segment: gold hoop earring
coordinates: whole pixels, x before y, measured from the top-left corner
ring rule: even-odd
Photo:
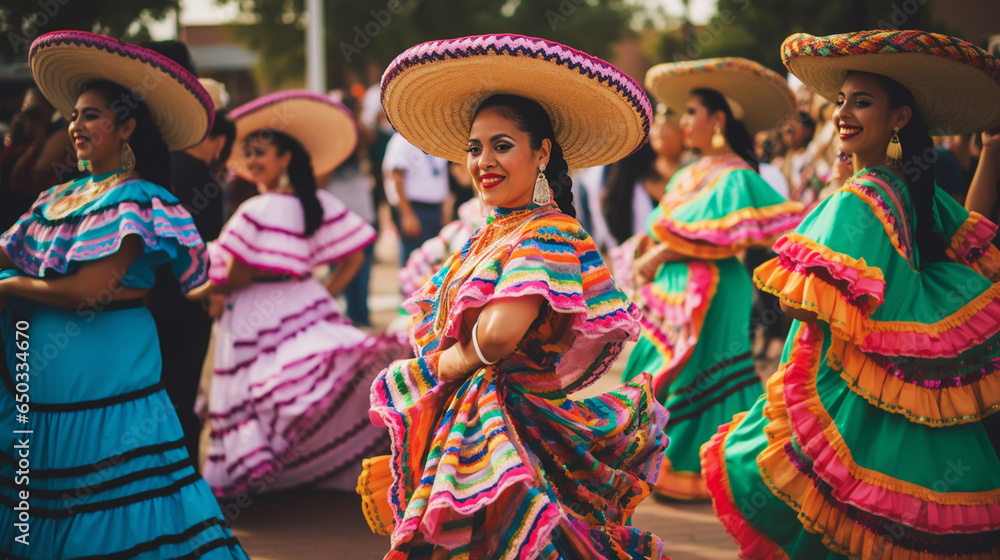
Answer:
[[[711,144],[713,148],[718,149],[723,148],[726,144],[725,136],[723,134],[720,125],[716,124],[714,128],[713,134],[711,140]]]
[[[133,152],[127,140],[123,145],[120,152],[121,162],[121,166],[126,172],[131,171],[135,168],[136,160]]]
[[[898,135],[898,128],[894,128],[894,133],[886,149],[886,158],[885,162],[887,166],[897,169],[902,166],[902,157],[903,157],[901,144]]]
[[[541,164],[539,168],[539,172],[535,182],[532,202],[537,205],[545,205],[550,203],[552,199],[550,188],[548,181],[544,174],[545,165]]]

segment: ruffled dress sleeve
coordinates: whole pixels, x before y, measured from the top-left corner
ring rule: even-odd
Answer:
[[[802,218],[802,204],[786,200],[755,172],[740,161],[737,165],[715,171],[716,176],[705,179],[703,184],[694,194],[678,197],[669,190],[682,187],[686,173],[697,173],[698,169],[682,170],[671,182],[663,201],[653,212],[647,222],[648,233],[657,241],[666,243],[675,251],[694,258],[719,259],[733,256],[750,247],[770,245],[777,237],[795,227]]]
[[[80,187],[86,180],[80,180],[70,185],[53,187],[40,195],[30,211],[0,238],[0,245],[23,273],[42,278],[73,273],[81,263],[106,257],[117,252],[125,235],[135,235],[142,239],[145,250],[122,279],[122,285],[149,289],[155,281],[154,268],[168,261],[183,291],[187,292],[204,282],[207,276],[207,260],[204,255],[205,247],[190,214],[169,191],[150,182],[136,179],[118,184],[99,197],[63,216],[50,218],[47,211],[60,195]]]
[[[786,305],[813,312],[841,337],[850,339],[864,332],[864,324],[872,312],[884,302],[885,284],[884,270],[888,267],[894,249],[881,223],[865,201],[849,191],[842,190],[829,197],[809,214],[796,230],[781,237],[772,247],[779,256],[755,269],[754,281],[761,290],[774,294]]]
[[[997,225],[976,212],[969,212],[942,189],[936,188],[934,200],[935,204],[934,211],[939,227],[937,229],[944,237],[947,245],[946,254],[954,261],[972,268],[995,283],[1000,281],[1000,251],[992,244],[997,232]]]
[[[626,340],[636,340],[639,332],[639,310],[619,288],[591,238],[576,221],[562,214],[552,214],[527,226],[496,254],[485,258],[469,278],[458,287],[451,304],[442,334],[457,340],[460,336],[461,316],[468,309],[484,306],[494,299],[535,295],[542,296],[554,312],[571,315],[572,346],[560,358],[556,370],[560,385],[568,392],[588,385],[609,367]],[[438,292],[449,268],[469,258],[468,245],[459,253],[453,256],[442,270],[403,306],[412,314],[411,327],[418,351],[434,350],[440,340],[439,332],[434,326],[437,310]]]
[[[243,203],[224,228],[218,240],[210,244],[211,269],[210,274],[214,284],[225,284],[228,280],[228,266],[233,258],[252,268],[270,273],[299,277],[310,276],[315,267],[334,262],[374,241],[376,234],[374,228],[350,210],[338,199],[324,191],[318,191],[317,195],[323,207],[323,222],[311,236],[305,236],[304,214],[298,198],[292,195],[273,193],[256,196]]]

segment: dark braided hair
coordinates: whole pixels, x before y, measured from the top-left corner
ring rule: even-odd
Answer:
[[[926,263],[946,261],[945,242],[941,234],[934,231],[933,201],[935,188],[934,181],[934,163],[935,155],[933,143],[926,124],[918,112],[912,93],[902,85],[891,79],[880,75],[874,74],[889,98],[889,105],[893,110],[905,106],[911,107],[911,117],[908,122],[898,133],[904,165],[901,170],[906,177],[908,189],[916,214],[915,238],[919,250],[921,263]],[[915,165],[913,161],[921,161],[921,165]]]
[[[321,225],[323,218],[323,208],[317,196],[317,188],[310,156],[298,141],[283,133],[272,129],[261,129],[248,134],[244,142],[246,144],[258,139],[273,144],[280,156],[291,151],[291,156],[287,170],[288,177],[297,197],[303,208],[305,225],[304,236],[311,236]]]
[[[759,172],[759,161],[754,146],[753,140],[743,123],[735,118],[729,105],[724,96],[715,90],[707,88],[697,88],[691,91],[691,95],[698,97],[702,104],[710,114],[721,111],[726,115],[724,136],[731,149],[756,171]]]
[[[105,80],[99,80],[86,85],[83,91],[96,91],[101,95],[114,115],[113,120],[115,127],[120,126],[129,119],[135,119],[137,125],[128,140],[136,161],[135,170],[142,179],[169,189],[172,184],[169,152],[159,130],[153,122],[148,107],[136,94],[119,84]]]
[[[573,204],[572,181],[561,147],[556,141],[550,117],[537,102],[517,96],[501,94],[486,99],[477,109],[474,118],[486,108],[495,108],[502,115],[511,121],[518,130],[528,134],[530,147],[535,151],[541,148],[543,139],[548,138],[552,144],[549,160],[543,173],[554,193],[554,199],[561,212],[575,218],[576,212]]]

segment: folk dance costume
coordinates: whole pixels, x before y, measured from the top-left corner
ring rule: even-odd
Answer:
[[[740,156],[731,152],[722,155],[704,156],[682,168],[667,185],[664,197],[648,220],[647,236],[686,258],[661,265],[653,279],[635,292],[636,303],[642,311],[642,336],[629,357],[622,379],[627,381],[646,371],[653,376],[655,396],[670,412],[669,445],[655,488],[656,493],[678,500],[708,499],[697,450],[734,414],[748,410],[763,391],[752,360],[750,330],[753,290],[749,275],[737,257],[748,247],[767,246],[801,221],[801,204],[786,201]],[[771,125],[791,110],[791,94],[781,77],[750,60],[726,58],[659,65],[647,73],[647,87],[663,101],[680,112],[693,88],[711,87],[723,94],[752,134],[759,128]],[[742,107],[755,113],[742,115]]]
[[[0,555],[6,558],[163,558],[246,559],[209,488],[186,451],[181,425],[161,383],[161,359],[154,320],[141,300],[99,300],[66,309],[11,296],[0,317],[4,359],[0,361],[0,407],[13,412],[24,394],[30,398],[24,436],[4,430],[0,435]],[[117,253],[128,236],[138,237],[143,250],[119,282],[122,287],[151,289],[158,265],[169,264],[185,293],[205,280],[208,269],[205,248],[190,215],[165,187],[142,179],[135,171],[118,170],[56,186],[42,193],[29,212],[0,238],[0,246],[17,268],[0,271],[3,280],[23,275],[47,280],[73,274],[82,267]],[[28,60],[41,92],[65,115],[69,115],[86,84],[105,79],[130,89],[149,79],[159,84],[143,99],[167,147],[178,150],[199,142],[208,129],[213,114],[211,100],[196,79],[173,62],[149,50],[100,35],[75,31],[50,33],[35,39]],[[30,467],[23,482],[15,475],[20,459],[12,456],[19,437],[29,442]],[[24,500],[29,504],[30,533],[24,541],[15,540],[14,529]],[[119,289],[109,277],[109,289]]]
[[[226,225],[218,241],[210,245],[212,283],[226,285],[230,261],[237,260],[259,273],[250,284],[229,296],[226,310],[217,324],[214,374],[209,404],[211,440],[204,474],[217,496],[226,497],[303,486],[353,490],[364,457],[388,449],[388,435],[368,422],[366,390],[386,363],[412,354],[403,338],[371,336],[352,326],[341,314],[333,297],[311,274],[315,268],[331,263],[375,241],[375,230],[326,191],[316,191],[324,215],[318,229],[306,237],[303,206],[295,193],[267,192],[244,202]],[[315,173],[327,173],[353,150],[357,136],[349,110],[321,95],[300,91],[272,94],[234,110],[231,114],[237,125],[237,142],[285,117],[284,133],[301,142],[310,153]],[[242,148],[233,151],[236,169],[243,169]]]
[[[919,223],[911,189],[885,166],[862,168],[838,191],[820,204],[797,229],[774,244],[778,257],[755,270],[756,285],[778,296],[785,305],[816,314],[816,322],[794,322],[777,372],[770,379],[766,393],[749,412],[734,417],[702,450],[703,467],[718,516],[738,543],[743,558],[785,558],[988,559],[1000,555],[1000,465],[995,414],[1000,408],[997,366],[1000,361],[998,310],[1000,303],[1000,254],[990,245],[998,228],[976,213],[969,214],[940,189],[932,194],[933,223]],[[888,76],[914,93],[916,110],[931,132],[967,133],[1000,121],[1000,61],[961,39],[917,31],[869,31],[826,37],[794,35],[781,45],[785,65],[821,96],[836,101],[848,70]],[[930,262],[917,245],[918,228],[932,228],[943,236],[946,261]]]
[[[635,507],[649,492],[666,440],[662,432],[667,414],[651,397],[648,377],[639,378],[613,392],[576,402],[568,394],[593,382],[609,368],[626,341],[638,335],[638,311],[617,286],[585,230],[551,203],[496,209],[488,222],[404,305],[411,314],[411,336],[419,358],[397,362],[383,372],[372,387],[372,420],[388,428],[393,441],[392,456],[369,460],[358,485],[372,530],[393,535],[389,559],[439,558],[661,558],[661,539],[628,524]],[[651,111],[641,88],[609,64],[550,41],[510,35],[494,35],[420,44],[399,56],[383,77],[383,105],[397,130],[422,149],[453,161],[463,161],[474,109],[499,91],[537,101],[551,117],[568,163],[574,167],[611,163],[633,151],[645,138]],[[462,336],[463,313],[500,299],[539,296],[545,301],[536,320],[512,353],[478,369],[462,382],[442,382],[436,373],[443,345]],[[407,117],[432,113],[441,121],[427,127]],[[480,77],[485,70],[503,80],[484,91]],[[595,141],[611,113],[620,124]]]

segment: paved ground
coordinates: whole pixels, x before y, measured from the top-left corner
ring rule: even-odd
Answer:
[[[249,503],[229,505],[229,517],[234,518],[233,530],[254,560],[373,560],[382,558],[388,547],[388,539],[371,533],[361,513],[359,497],[355,494],[306,490],[252,496]],[[666,542],[667,553],[675,560],[718,560],[736,558],[735,546],[714,515],[710,504],[663,504],[650,499],[640,505],[634,519],[636,525],[654,532]],[[375,329],[383,328],[395,317],[399,301],[393,241],[385,236],[377,248],[378,262],[373,273],[372,298]],[[613,371],[587,392],[602,392],[616,387],[619,371]],[[766,370],[770,365],[762,364],[760,369]]]

